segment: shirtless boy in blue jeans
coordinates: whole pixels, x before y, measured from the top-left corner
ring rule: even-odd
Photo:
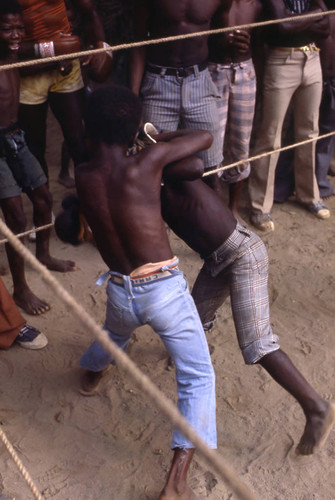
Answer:
[[[157,143],[134,155],[129,155],[128,148],[133,142],[141,121],[141,100],[126,88],[110,87],[94,91],[88,99],[86,129],[91,145],[91,160],[75,167],[76,184],[81,208],[93,233],[97,247],[108,268],[107,303],[105,327],[110,337],[120,348],[125,349],[135,328],[148,323],[161,338],[176,366],[179,411],[211,448],[216,448],[215,386],[214,373],[204,332],[192,298],[189,293],[183,273],[178,269],[178,260],[172,253],[161,213],[160,189],[164,166],[172,162],[187,161],[187,157],[210,146],[212,139],[209,132],[185,130],[158,135]],[[186,475],[194,452],[193,445],[179,431],[175,429],[172,444],[174,456],[167,482],[159,498],[165,500],[177,498],[184,499],[198,499],[186,483]],[[92,388],[113,358],[95,341],[82,357],[80,364],[85,369],[84,388]]]

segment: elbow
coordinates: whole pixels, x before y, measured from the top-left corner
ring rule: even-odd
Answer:
[[[203,145],[204,143],[203,149],[207,149],[211,146],[213,142],[213,138],[212,134],[208,131],[203,131]]]
[[[195,156],[193,166],[194,171],[194,175],[193,179],[201,178],[203,175],[205,171],[205,168],[203,160]]]

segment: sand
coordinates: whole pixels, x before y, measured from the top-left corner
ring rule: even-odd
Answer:
[[[79,358],[91,341],[91,335],[42,281],[34,270],[27,266],[27,279],[35,293],[53,303],[52,311],[37,318],[25,315],[29,322],[43,331],[49,339],[49,345],[43,351],[28,351],[16,346],[0,353],[1,395],[0,424],[46,500],[135,500],[156,499],[165,480],[172,454],[169,450],[172,429],[170,423],[117,367],[113,367],[104,381],[98,395],[84,398],[78,391],[80,377]],[[332,500],[335,496],[335,431],[331,433],[323,449],[308,457],[298,457],[294,452],[304,427],[304,417],[299,405],[258,366],[245,366],[237,344],[229,301],[219,311],[217,323],[208,337],[217,380],[218,451],[261,500],[287,499],[292,500]],[[263,237],[269,252],[272,328],[279,336],[282,347],[315,388],[328,400],[334,400],[335,348],[333,344],[335,309],[334,295],[335,197],[327,203],[334,214],[329,220],[319,221],[294,202],[274,206],[275,232]],[[54,273],[58,280],[99,323],[103,324],[105,308],[105,289],[95,286],[96,278],[107,269],[95,248],[90,244],[74,248],[61,243],[53,232],[50,245],[54,256],[76,260],[78,268],[77,272],[62,275]],[[162,343],[148,326],[135,331],[128,353],[131,358],[172,400],[176,401],[175,378]],[[235,497],[221,478],[196,455],[189,476],[190,484],[199,495],[212,500],[227,500]],[[0,499],[28,500],[34,498],[4,446],[0,443]],[[48,138],[48,157],[55,212],[59,211],[61,200],[69,191],[56,182],[59,166],[61,139],[58,129],[52,120]],[[191,286],[202,264],[200,258],[170,232],[171,243]],[[0,248],[1,263],[7,263],[3,244]],[[3,280],[12,291],[11,276],[7,274]],[[28,219],[31,219],[31,207],[25,202]],[[34,243],[26,243],[33,252]]]

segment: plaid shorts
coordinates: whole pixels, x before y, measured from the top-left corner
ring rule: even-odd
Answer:
[[[209,63],[209,69],[212,79],[216,85],[221,98],[217,102],[220,124],[220,130],[223,148],[224,160],[224,165],[249,158],[249,147],[255,109],[256,91],[256,79],[254,67],[252,59],[238,63],[227,65],[213,63]],[[246,162],[245,164],[223,171],[221,177],[225,182],[232,183],[240,181],[249,176],[250,172],[250,163]]]
[[[268,288],[268,256],[266,248],[263,242],[258,236],[238,223],[236,228],[230,237],[215,251],[206,259],[193,287],[192,295],[198,310],[202,323],[205,324],[214,320],[216,311],[230,294],[233,317],[238,341],[245,363],[250,364],[256,363],[264,356],[279,349],[278,338],[272,331],[270,323],[270,318]]]

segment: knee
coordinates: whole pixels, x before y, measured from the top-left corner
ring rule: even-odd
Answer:
[[[3,211],[6,223],[9,228],[16,234],[20,233],[24,231],[26,226],[26,218],[23,211],[22,206],[15,203],[8,202],[10,203],[6,203],[6,207],[2,206]]]
[[[49,190],[45,184],[36,196],[34,196],[33,203],[34,211],[37,213],[44,213],[51,212],[52,206],[52,196]]]

